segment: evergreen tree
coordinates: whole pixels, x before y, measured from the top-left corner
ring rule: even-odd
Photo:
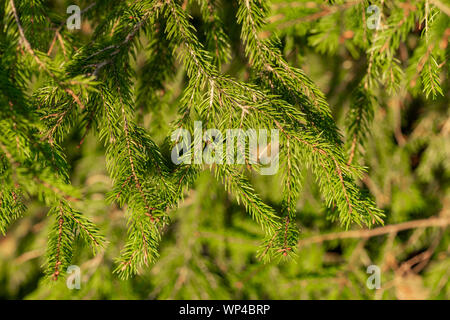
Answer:
[[[370,293],[354,284],[365,287],[364,272],[351,265],[355,258],[359,267],[374,258],[384,268],[410,276],[413,267],[421,271],[431,259],[437,263],[430,265],[430,297],[449,297],[448,267],[449,181],[449,72],[450,2],[441,0],[381,1],[202,0],[80,1],[81,29],[70,30],[67,24],[69,1],[43,0],[0,0],[0,230],[5,240],[25,225],[15,262],[0,263],[0,274],[11,274],[27,253],[43,262],[42,269],[30,267],[30,278],[56,280],[65,275],[69,265],[80,264],[89,284],[77,293],[81,297],[229,298],[298,297],[289,284],[306,285],[302,297],[368,297]],[[262,176],[262,165],[247,162],[253,156],[248,148],[244,164],[173,163],[172,152],[178,150],[180,128],[196,136],[195,121],[201,121],[204,128],[279,131],[279,169],[275,176]],[[316,235],[334,230],[342,232],[330,236],[335,249],[349,260],[347,268],[327,265],[327,236]],[[66,295],[64,280],[58,282],[59,290],[48,292],[49,284],[41,284],[33,297]],[[345,292],[334,291],[329,281],[344,276],[350,284]],[[411,254],[423,252],[423,260],[407,265]],[[395,237],[399,231],[417,228],[408,238]],[[400,254],[401,268],[392,267],[392,255]],[[265,283],[273,277],[283,289],[273,294],[274,283]],[[202,150],[219,141],[212,138],[200,145]],[[111,287],[119,282],[124,291],[113,293]],[[152,286],[151,294],[140,291],[147,282]],[[388,233],[387,241],[368,240]],[[198,147],[194,138],[189,145],[193,151]],[[138,273],[144,284],[131,277]],[[435,226],[433,233],[421,228]]]

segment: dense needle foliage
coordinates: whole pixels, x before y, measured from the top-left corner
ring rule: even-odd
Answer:
[[[374,294],[378,298],[449,298],[448,274],[450,267],[448,245],[450,161],[449,72],[450,2],[433,0],[401,1],[205,0],[75,1],[81,9],[81,29],[69,30],[66,24],[68,0],[0,0],[0,233],[0,297],[163,298],[372,298],[374,293],[366,287],[366,265],[380,265],[385,286]],[[261,175],[261,164],[224,164],[173,163],[171,153],[178,141],[171,139],[178,128],[195,134],[194,121],[202,121],[203,128],[279,130],[279,169],[274,176]],[[80,265],[83,279],[81,290],[69,290],[63,280],[70,265]],[[203,149],[216,141],[204,141]],[[379,9],[375,12],[366,10],[372,5]]]

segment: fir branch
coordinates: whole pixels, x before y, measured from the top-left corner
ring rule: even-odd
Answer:
[[[22,26],[21,25],[19,17],[14,3],[14,0],[10,0],[10,5],[12,9],[22,42],[26,49],[29,53],[35,60],[41,69],[43,69],[50,77],[54,79],[59,86],[72,97],[74,101],[78,104],[81,109],[85,109],[85,107],[81,100],[75,92],[57,79],[56,75],[52,72],[38,56],[33,49],[30,44],[26,37]]]
[[[374,102],[375,98],[371,92],[365,89],[361,85],[353,91],[348,118],[347,116],[347,144],[350,155],[349,156],[348,164],[350,165],[353,162],[354,156],[360,152],[356,149],[358,145],[362,146],[370,129],[370,125],[373,119],[374,111]]]

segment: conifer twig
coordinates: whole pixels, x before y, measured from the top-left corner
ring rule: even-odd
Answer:
[[[85,109],[85,107],[78,96],[77,96],[73,90],[67,87],[59,81],[54,73],[50,70],[47,67],[42,61],[36,54],[26,37],[17,12],[14,2],[14,0],[10,0],[10,3],[15,19],[19,32],[21,40],[25,47],[25,48],[35,60],[38,64],[50,77],[54,79],[59,86],[72,97],[74,101],[78,104],[81,109]]]

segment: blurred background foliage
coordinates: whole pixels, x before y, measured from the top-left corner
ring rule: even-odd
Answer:
[[[432,98],[413,90],[402,88],[392,92],[381,86],[375,91],[377,103],[364,154],[357,161],[369,168],[360,184],[373,194],[379,207],[386,211],[385,226],[369,231],[355,227],[347,231],[326,219],[326,212],[312,175],[304,168],[306,178],[297,207],[298,215],[297,225],[301,231],[297,254],[294,259],[265,264],[256,259],[257,246],[263,235],[259,227],[214,178],[212,173],[204,172],[176,211],[171,211],[172,223],[165,231],[161,245],[161,256],[156,263],[131,279],[121,281],[113,272],[115,260],[124,244],[127,226],[124,212],[115,205],[108,205],[104,196],[113,187],[106,171],[103,147],[89,134],[79,148],[83,134],[76,128],[63,144],[71,167],[71,182],[82,190],[83,201],[73,202],[105,232],[108,243],[105,249],[94,258],[80,241],[72,262],[81,268],[81,289],[69,290],[64,280],[53,282],[45,278],[41,267],[44,261],[48,224],[47,210],[37,200],[28,202],[27,214],[12,225],[6,236],[0,236],[0,298],[7,299],[450,299],[450,234],[446,226],[450,223],[450,139],[448,71],[441,76],[442,95]],[[344,128],[352,92],[366,72],[367,64],[366,54],[358,44],[361,23],[354,25],[350,23],[356,12],[349,2],[340,2],[331,9],[319,1],[301,1],[271,0],[271,16],[265,32],[267,37],[277,33],[283,54],[292,65],[303,68],[325,93],[339,127]],[[139,121],[159,143],[166,137],[170,122],[174,119],[183,87],[186,81],[182,68],[175,68],[163,87],[152,96],[138,98]],[[224,27],[231,41],[232,60],[221,68],[225,73],[244,80],[249,77],[235,16],[237,8],[235,1],[221,1]],[[264,200],[276,209],[280,209],[282,198],[281,176],[253,176],[250,180]],[[406,68],[420,37],[421,27],[419,22],[417,26],[400,45],[396,55],[401,66]],[[381,267],[381,289],[371,290],[366,286],[368,266],[373,264]],[[138,81],[143,86],[151,77],[144,71],[148,56],[139,53],[134,60]],[[200,37],[205,28],[196,5],[187,3]],[[47,3],[63,17],[69,2],[52,0]],[[81,32],[88,36],[93,30],[90,20],[83,20]],[[83,8],[90,3],[73,1]],[[149,42],[143,35],[142,43]]]

